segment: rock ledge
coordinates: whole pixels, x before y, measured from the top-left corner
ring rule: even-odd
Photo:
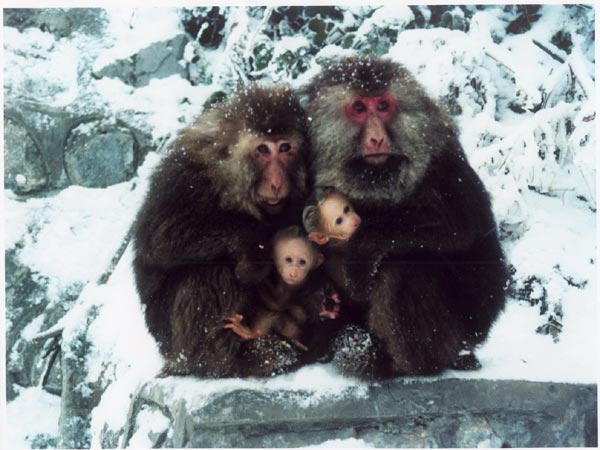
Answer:
[[[357,395],[352,391],[311,402],[311,393],[302,391],[237,390],[198,398],[184,395],[185,389],[176,389],[177,379],[152,380],[140,388],[132,403],[127,424],[120,437],[107,431],[101,440],[105,446],[127,446],[142,442],[158,447],[291,447],[313,445],[332,439],[356,438],[376,447],[554,447],[597,446],[597,385],[507,381],[445,379],[431,382],[396,380],[368,386],[366,395]]]

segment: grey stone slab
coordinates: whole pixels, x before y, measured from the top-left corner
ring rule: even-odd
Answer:
[[[193,396],[187,399],[173,393],[172,384],[178,379],[150,381],[137,393],[122,444],[126,447],[134,433],[144,426],[136,421],[138,413],[152,407],[170,421],[170,430],[161,434],[155,444],[166,447],[292,447],[318,444],[331,439],[358,438],[376,447],[530,447],[597,446],[597,386],[587,385],[517,381],[468,380],[408,381],[401,379],[370,385],[366,396],[353,394],[352,389],[344,394],[310,402],[311,393],[300,391],[239,390],[210,396],[197,404]]]
[[[183,34],[174,37],[168,40],[154,43],[135,54],[127,58],[118,60],[108,65],[93,73],[93,76],[99,79],[105,77],[121,79],[123,82],[136,87],[147,86],[152,79],[165,78],[172,75],[179,75],[186,79],[187,71],[179,62],[183,56],[185,46],[188,41],[187,37]]]

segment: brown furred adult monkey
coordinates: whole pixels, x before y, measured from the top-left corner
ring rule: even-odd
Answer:
[[[306,88],[311,124],[311,137],[315,159],[313,165],[316,185],[333,186],[345,193],[364,222],[347,246],[325,260],[332,261],[331,278],[337,280],[337,289],[346,301],[341,319],[350,325],[339,334],[334,344],[334,363],[346,374],[367,378],[436,373],[448,368],[471,369],[481,366],[471,351],[486,338],[492,324],[504,306],[507,273],[487,192],[476,174],[468,164],[450,117],[435,104],[405,68],[389,60],[363,56],[341,59],[327,66]]]
[[[298,221],[306,194],[307,156],[306,116],[293,92],[286,88],[267,88],[251,86],[239,90],[231,101],[206,112],[190,127],[184,130],[172,144],[170,151],[153,174],[148,194],[138,215],[135,231],[135,254],[134,267],[137,286],[145,311],[146,323],[167,362],[162,374],[191,374],[210,377],[250,375],[262,376],[287,370],[296,362],[296,351],[267,336],[247,344],[240,344],[239,339],[222,326],[226,317],[253,301],[253,286],[268,274],[269,257],[263,249],[274,231]],[[251,374],[244,370],[252,367]]]

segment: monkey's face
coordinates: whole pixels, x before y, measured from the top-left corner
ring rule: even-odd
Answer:
[[[354,210],[345,196],[337,194],[333,194],[326,198],[319,207],[319,214],[323,228],[324,233],[327,237],[345,241],[350,239],[352,235],[356,232],[361,223],[361,218]]]
[[[219,194],[220,205],[223,209],[246,212],[261,220],[267,215],[277,215],[282,211],[291,198],[305,198],[307,186],[307,132],[306,115],[293,91],[288,88],[271,88],[254,85],[240,87],[229,102],[203,113],[195,127],[185,133],[183,141],[178,146],[190,152],[210,178]]]
[[[214,179],[221,184],[221,190],[228,193],[221,198],[225,206],[232,205],[236,207],[243,205],[244,209],[258,216],[262,213],[273,215],[280,213],[291,198],[304,196],[306,188],[306,165],[303,153],[303,138],[297,133],[274,135],[265,135],[246,128],[238,134],[235,144],[223,147],[221,151],[215,153],[220,158],[214,166]]]
[[[310,272],[316,264],[316,259],[310,244],[307,240],[299,238],[293,238],[291,239],[283,239],[276,243],[274,251],[274,257],[277,270],[282,279],[287,285],[294,286],[298,286],[303,283]]]
[[[359,136],[358,153],[366,165],[384,165],[392,155],[393,148],[390,134],[386,129],[396,116],[396,99],[388,94],[371,97],[356,95],[352,96],[344,102],[343,113],[345,120],[363,131]]]
[[[314,149],[315,184],[335,186],[347,194],[352,201],[384,204],[399,203],[416,188],[424,175],[431,160],[448,139],[447,124],[437,108],[407,71],[398,65],[387,61],[367,58],[363,60],[343,60],[317,78],[310,87],[312,98],[309,107],[312,142]]]
[[[270,214],[278,214],[285,205],[291,192],[295,187],[296,181],[294,174],[300,162],[300,144],[297,136],[282,136],[271,139],[263,138],[254,139],[250,147],[250,160],[256,175],[254,186],[253,199],[256,205],[264,211]]]

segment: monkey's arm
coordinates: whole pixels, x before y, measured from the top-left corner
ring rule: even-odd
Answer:
[[[495,242],[496,238],[496,226],[490,210],[488,196],[480,180],[470,166],[463,160],[455,159],[448,161],[437,161],[437,169],[425,179],[420,187],[401,207],[395,208],[391,211],[395,221],[389,221],[390,210],[386,214],[367,216],[367,228],[358,232],[354,244],[359,254],[377,253],[391,255],[402,255],[415,252],[424,252],[448,254],[468,251],[478,244],[490,239]]]
[[[262,251],[259,245],[266,243],[266,227],[259,220],[248,213],[224,209],[221,205],[221,192],[208,175],[210,168],[193,160],[188,154],[175,151],[167,155],[163,163],[153,175],[150,189],[136,222],[136,244],[139,258],[146,265],[166,268],[188,264],[215,264],[221,262],[229,262],[232,258],[237,261],[241,256],[248,255],[249,259],[260,258]]]
[[[137,234],[143,239],[137,243],[140,254],[147,265],[167,268],[190,264],[213,264],[230,260],[254,261],[268,265],[269,259],[264,250],[266,242],[266,237],[261,231],[265,228],[252,218],[247,216],[231,214],[222,214],[212,219],[208,216],[200,220],[196,217],[191,218],[179,216],[165,218],[161,221],[153,220],[146,224],[147,229]]]
[[[223,327],[223,329],[228,329],[230,330],[244,340],[251,340],[257,338],[258,336],[251,328],[247,326],[242,324],[243,316],[239,314],[235,314],[226,318],[226,323]]]

